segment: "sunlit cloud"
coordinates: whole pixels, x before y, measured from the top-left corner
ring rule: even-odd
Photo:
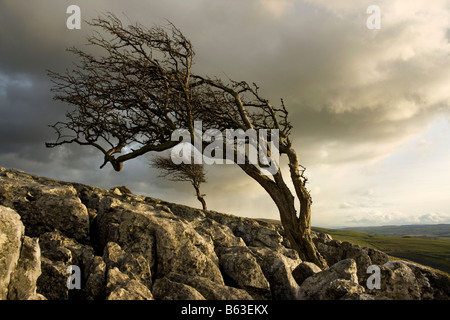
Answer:
[[[194,73],[259,83],[262,93],[276,103],[283,97],[289,110],[293,128],[293,143],[307,172],[313,200],[313,224],[332,226],[350,224],[441,223],[446,221],[450,206],[448,195],[450,177],[448,168],[449,152],[450,70],[450,3],[446,0],[426,1],[380,0],[374,1],[320,0],[184,1],[167,0],[143,1],[94,1],[79,0],[83,19],[90,19],[102,12],[114,12],[126,21],[143,23],[148,26],[173,22],[191,39],[197,55]],[[78,32],[66,29],[66,3],[43,0],[32,6],[22,1],[4,1],[0,3],[0,88],[1,134],[0,165],[62,179],[100,185],[107,188],[117,185],[128,185],[132,191],[198,207],[189,184],[179,184],[160,179],[145,158],[126,164],[123,172],[117,173],[109,168],[98,170],[103,160],[94,151],[73,146],[57,150],[45,149],[44,142],[54,137],[47,125],[63,119],[68,107],[52,101],[46,69],[61,71],[72,66],[74,59],[64,48],[75,45],[82,48],[91,29],[84,23]],[[271,200],[260,186],[235,167],[210,168],[204,190],[211,209],[247,216],[277,218],[278,213]],[[367,6],[377,4],[381,11],[381,30],[370,30],[366,28]]]

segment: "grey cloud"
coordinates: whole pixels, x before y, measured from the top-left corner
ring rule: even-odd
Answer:
[[[425,41],[418,33],[412,33],[411,18],[403,19],[409,13],[397,13],[385,2],[382,8],[391,19],[383,22],[383,29],[377,33],[369,32],[365,26],[367,1],[286,1],[278,2],[278,9],[260,1],[209,1],[205,0],[183,1],[168,0],[162,1],[95,1],[79,0],[83,18],[88,20],[110,10],[131,23],[138,22],[148,26],[166,24],[168,19],[180,28],[192,42],[196,53],[195,73],[258,83],[262,92],[276,104],[283,97],[289,109],[293,126],[293,141],[303,164],[317,168],[319,164],[338,165],[372,161],[388,155],[409,138],[420,133],[441,113],[448,113],[449,94],[444,88],[450,75],[448,51],[436,40]],[[33,2],[5,0],[0,2],[0,164],[58,178],[103,185],[127,184],[139,193],[147,193],[195,205],[189,185],[174,184],[161,179],[150,169],[146,157],[127,164],[123,172],[115,173],[111,168],[97,169],[103,160],[94,150],[73,146],[50,150],[45,148],[44,142],[55,138],[47,125],[63,119],[68,107],[53,101],[46,69],[61,71],[72,66],[75,57],[64,50],[70,46],[84,47],[86,35],[92,31],[84,22],[81,30],[69,30],[65,27],[67,2],[43,0]],[[225,209],[225,197],[239,197],[241,191],[232,189],[237,185],[250,186],[256,200],[263,192],[237,169],[210,169],[210,180],[204,187],[210,201]],[[436,34],[442,33],[444,40],[449,41],[450,24],[430,21],[429,28]],[[236,202],[243,212],[257,205]],[[423,24],[416,19],[412,21],[419,30]]]

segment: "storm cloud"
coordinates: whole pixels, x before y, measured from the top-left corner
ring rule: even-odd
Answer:
[[[173,22],[192,42],[196,53],[194,73],[257,82],[262,93],[276,103],[283,98],[288,108],[294,128],[293,139],[302,164],[306,166],[313,198],[313,224],[327,226],[398,223],[450,222],[450,200],[444,196],[450,191],[450,172],[447,168],[450,158],[449,104],[450,100],[450,1],[393,1],[257,0],[209,1],[205,0],[97,1],[1,0],[0,8],[0,165],[59,179],[74,181],[110,188],[117,185],[127,185],[133,192],[198,206],[189,185],[164,181],[149,166],[147,157],[130,161],[119,174],[109,167],[99,170],[103,158],[93,150],[76,146],[46,149],[44,142],[54,140],[53,130],[47,126],[63,119],[69,107],[53,100],[47,69],[61,72],[73,66],[75,57],[64,49],[73,46],[85,49],[86,38],[93,30],[83,21],[80,30],[69,30],[66,26],[68,4],[79,5],[83,19],[90,20],[102,13],[113,12],[125,22],[143,24],[149,27]],[[204,186],[209,209],[254,217],[278,218],[276,208],[261,188],[235,166],[207,167],[209,182]],[[368,30],[366,7],[377,4],[381,11],[381,30]]]

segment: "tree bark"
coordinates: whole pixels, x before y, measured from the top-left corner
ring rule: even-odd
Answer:
[[[311,210],[311,202],[300,200],[301,204],[303,201],[306,205],[302,204],[299,216],[297,218],[297,211],[295,208],[295,201],[289,189],[284,186],[280,186],[277,182],[277,188],[271,191],[273,193],[278,193],[276,203],[280,215],[280,219],[289,241],[291,245],[298,253],[300,258],[304,261],[313,262],[322,269],[326,269],[328,266],[326,261],[320,254],[312,240],[310,224]]]
[[[207,210],[207,207],[206,202],[202,194],[201,194],[199,186],[193,183],[194,188],[195,188],[197,200],[201,202],[203,211],[204,210]]]
[[[297,212],[295,208],[295,199],[290,190],[284,182],[280,171],[274,176],[275,182],[266,176],[261,175],[258,169],[252,165],[248,164],[239,164],[242,170],[257,181],[268,193],[277,206],[280,215],[280,219],[289,241],[293,249],[296,250],[302,260],[314,263],[322,269],[328,268],[327,262],[320,254],[312,240],[310,223],[311,213],[311,201],[310,197],[306,198],[299,198],[301,206],[301,211],[299,217],[297,217]],[[293,183],[302,183],[299,179]],[[301,188],[301,186],[296,186],[296,189]],[[304,193],[305,196],[310,194]]]

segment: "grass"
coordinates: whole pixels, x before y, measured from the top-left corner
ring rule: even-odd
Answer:
[[[339,230],[324,228],[312,227],[314,231],[329,233],[333,239],[350,242],[361,246],[374,248],[382,251],[393,257],[404,259],[437,269],[450,274],[450,239],[435,239],[413,238],[407,238],[370,234],[362,232],[347,230]]]

